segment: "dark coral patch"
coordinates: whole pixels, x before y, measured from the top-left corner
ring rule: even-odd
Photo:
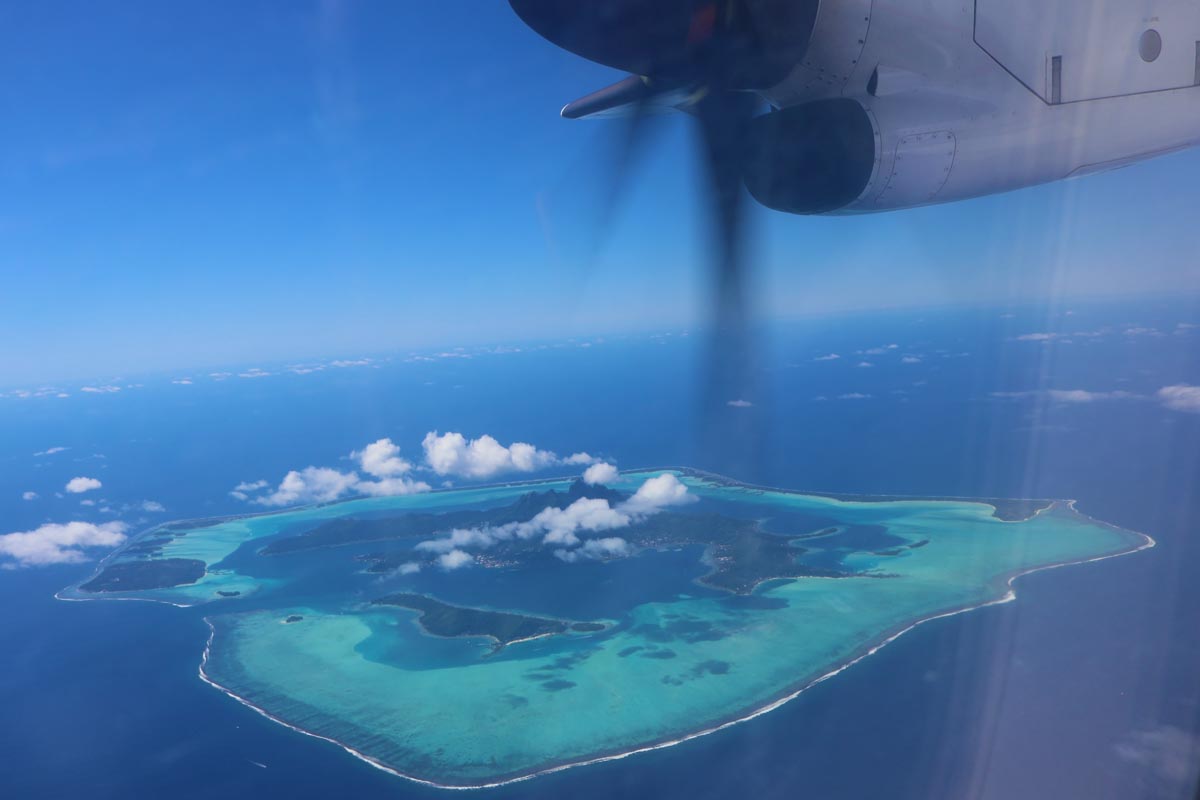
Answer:
[[[671,649],[661,649],[649,650],[642,654],[642,657],[646,658],[661,659],[673,659],[678,655]]]
[[[698,678],[706,674],[719,675],[723,675],[729,672],[731,665],[729,662],[720,660],[707,660],[695,666],[692,670],[692,674]]]
[[[658,643],[664,643],[680,640],[691,643],[720,640],[729,635],[722,629],[710,622],[692,617],[681,617],[668,621],[664,626],[647,623],[635,627],[631,631],[647,640]]]

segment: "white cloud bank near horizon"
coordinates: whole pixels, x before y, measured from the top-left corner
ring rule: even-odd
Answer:
[[[991,396],[1000,399],[1010,399],[1045,398],[1054,402],[1073,404],[1084,404],[1107,400],[1137,399],[1138,395],[1130,392],[1121,390],[1111,391],[1094,391],[1078,389],[1050,389],[1046,390],[1002,391],[991,392]]]
[[[73,521],[64,524],[47,523],[33,530],[0,535],[0,555],[11,560],[0,562],[0,566],[9,569],[18,567],[43,566],[84,562],[89,558],[83,550],[94,547],[113,547],[125,542],[127,526],[122,522],[115,521],[98,524],[79,521]]]
[[[1188,413],[1200,413],[1200,387],[1186,384],[1178,384],[1163,387],[1149,396],[1124,390],[1096,391],[1080,389],[1049,389],[1010,391],[992,391],[989,396],[999,399],[1044,399],[1058,404],[1081,405],[1105,401],[1124,400],[1137,401],[1156,400],[1167,409]]]

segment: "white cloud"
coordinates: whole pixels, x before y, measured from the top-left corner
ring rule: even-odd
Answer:
[[[121,387],[113,385],[102,385],[100,386],[85,386],[81,387],[80,391],[86,393],[115,393],[121,391]]]
[[[562,464],[570,466],[581,466],[595,463],[599,460],[585,452],[579,452],[571,455],[562,460]]]
[[[748,408],[753,406],[752,402],[742,399],[735,399],[727,402],[728,407],[741,408]]]
[[[596,560],[629,557],[633,549],[626,540],[618,537],[607,537],[587,540],[581,547],[573,550],[561,549],[555,550],[554,555],[560,559],[569,563],[573,563],[582,560]]]
[[[1067,390],[1057,389],[1049,390],[1003,391],[992,392],[991,396],[1004,399],[1018,399],[1044,397],[1054,402],[1069,404],[1084,404],[1108,400],[1130,399],[1137,398],[1135,394],[1123,390],[1109,391],[1093,391],[1078,389]]]
[[[421,542],[416,546],[417,550],[435,553],[445,553],[462,548],[487,549],[502,541],[517,539],[527,540],[539,536],[548,544],[571,546],[579,544],[578,532],[594,532],[627,526],[633,519],[633,515],[611,507],[606,499],[580,498],[565,508],[550,507],[543,510],[530,520],[497,526],[474,529],[456,529],[441,538]]]
[[[607,500],[599,498],[580,498],[565,508],[551,507],[544,509],[530,520],[492,527],[475,529],[457,529],[442,537],[419,543],[415,549],[432,553],[447,554],[468,548],[487,549],[499,542],[515,539],[527,540],[541,535],[544,544],[563,549],[573,548],[592,540],[583,540],[579,534],[613,530],[625,527],[640,519],[660,511],[669,506],[690,502],[697,499],[689,494],[687,488],[673,474],[665,473],[645,481],[633,497],[614,508]],[[594,545],[587,557],[594,557],[598,545]],[[615,549],[608,557],[617,555]]]
[[[506,447],[488,434],[468,441],[461,433],[453,432],[439,435],[436,431],[431,431],[424,438],[422,443],[428,467],[440,476],[453,475],[475,478],[484,478],[506,472],[531,472],[561,463],[553,452],[540,450],[529,444],[518,442]]]
[[[222,381],[230,377],[232,377],[232,373],[228,372],[214,372],[209,374],[210,378],[216,381]]]
[[[607,500],[594,498],[580,498],[564,509],[554,508],[547,508],[537,514],[531,523],[545,531],[543,541],[548,544],[573,546],[579,543],[578,532],[582,530],[591,531],[609,530],[626,526],[630,523],[630,516],[611,507]]]
[[[18,398],[22,399],[52,397],[65,398],[70,396],[69,393],[64,392],[54,387],[41,387],[35,390],[17,389],[4,393],[0,393],[0,398],[9,397]]]
[[[864,368],[870,368],[875,365],[870,362],[866,361],[862,361],[857,364],[857,367]]]
[[[22,493],[22,499],[26,501],[32,501],[38,499],[39,496],[37,492],[31,491],[26,491]]]
[[[341,360],[335,360],[330,362],[330,366],[337,368],[343,368],[359,366],[366,366],[372,363],[371,359],[367,358],[361,358],[363,359]]]
[[[239,378],[258,378],[271,376],[273,374],[256,367],[237,374]]]
[[[418,354],[414,353],[405,358],[405,362],[432,362],[441,359],[470,359],[473,357],[471,354],[459,351],[446,351],[430,354]]]
[[[149,513],[161,513],[166,511],[166,508],[159,502],[151,500],[146,500],[141,503],[140,507],[142,511]]]
[[[855,392],[838,395],[838,399],[847,400],[856,400],[871,399],[872,395],[856,392]]]
[[[1183,384],[1164,387],[1157,392],[1157,397],[1166,407],[1174,410],[1195,413],[1200,413],[1200,386],[1195,386]]]
[[[40,457],[52,455],[69,450],[69,447],[61,446],[54,446],[42,451],[37,452],[32,455],[35,457]]]
[[[428,483],[405,477],[385,478],[374,481],[358,481],[354,487],[355,491],[365,495],[374,496],[400,496],[426,492],[432,489]]]
[[[359,482],[358,476],[354,473],[345,473],[329,468],[321,468],[309,466],[301,470],[290,470],[273,493],[252,499],[254,503],[267,506],[285,506],[303,503],[326,502],[335,500],[343,495],[353,491]]]
[[[653,478],[647,479],[632,497],[622,505],[623,509],[631,513],[638,514],[653,513],[666,507],[692,502],[697,498],[688,494],[687,486],[682,483],[672,473],[665,473]]]
[[[400,575],[408,575],[420,572],[422,566],[417,562],[404,562],[396,568],[395,572]]]
[[[244,481],[238,484],[230,493],[235,498],[243,501],[247,500],[249,494],[259,491],[268,487],[269,483],[265,480],[257,480],[259,481],[248,482]]]
[[[69,493],[77,494],[98,489],[102,487],[101,481],[97,479],[89,477],[76,477],[69,480],[65,486],[65,490]]]
[[[80,501],[80,506],[91,507],[96,505],[95,501],[90,499],[85,499]]]
[[[497,541],[512,538],[511,532],[516,530],[514,526],[503,526],[496,529],[454,529],[446,537],[422,542],[417,545],[415,549],[435,553],[447,553],[452,550],[467,547],[486,549],[492,547]]]
[[[364,447],[362,451],[355,452],[351,455],[358,460],[363,471],[376,478],[387,478],[402,475],[412,470],[412,464],[399,456],[400,448],[389,438],[382,438]]]
[[[173,379],[171,384],[180,385],[193,385],[192,379],[188,378],[180,378],[178,379]]]
[[[919,357],[910,355],[906,355],[901,358],[901,364],[914,364],[921,363],[922,359]]]
[[[585,483],[592,485],[605,484],[614,480],[620,475],[617,468],[611,464],[602,462],[591,465],[583,474],[583,479]]]
[[[509,446],[510,457],[514,468],[518,471],[529,472],[559,463],[553,452],[542,451],[529,444],[521,443],[515,443]]]
[[[1163,796],[1184,796],[1194,786],[1200,766],[1200,735],[1169,725],[1164,725],[1150,730],[1134,731],[1114,748],[1117,755],[1122,760],[1148,769],[1162,784]]]
[[[126,524],[114,521],[100,524],[75,521],[63,524],[45,524],[34,530],[0,535],[0,556],[6,556],[20,566],[35,566],[66,563],[77,563],[88,559],[82,549],[93,547],[113,547],[125,541]],[[10,562],[6,562],[6,566],[15,566]]]
[[[1053,401],[1068,403],[1089,403],[1101,400],[1114,399],[1125,399],[1135,396],[1128,392],[1122,391],[1099,392],[1076,389],[1078,390],[1048,390],[1047,394]]]
[[[840,359],[840,355],[834,353],[830,353],[823,356],[819,356],[813,359],[815,361],[831,361]]]
[[[1016,337],[1017,341],[1028,341],[1045,342],[1053,340],[1060,335],[1056,333],[1037,332],[1035,333],[1023,334]]]
[[[282,506],[305,503],[329,502],[351,494],[371,496],[398,496],[426,492],[431,488],[428,483],[410,478],[405,474],[413,470],[413,465],[399,456],[399,447],[386,437],[350,454],[371,479],[365,479],[357,472],[310,466],[302,470],[290,470],[276,489],[269,494],[254,496],[270,486],[266,480],[239,483],[230,493],[236,499],[266,506]]]
[[[463,550],[452,550],[438,557],[437,562],[440,567],[446,571],[450,571],[458,569],[474,562],[475,558]]]

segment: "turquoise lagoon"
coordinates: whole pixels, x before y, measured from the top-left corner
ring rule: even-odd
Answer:
[[[442,639],[422,633],[413,611],[369,604],[374,597],[409,588],[415,577],[369,575],[352,556],[372,547],[335,547],[289,557],[255,555],[264,542],[337,518],[503,506],[531,491],[568,488],[570,481],[550,481],[352,501],[198,525],[167,543],[152,558],[197,558],[209,565],[206,577],[192,585],[102,596],[158,600],[183,605],[209,604],[212,632],[201,673],[206,680],[285,725],[333,741],[378,766],[409,778],[447,787],[483,787],[674,743],[756,716],[841,670],[919,622],[1011,598],[1011,579],[1026,572],[1125,554],[1154,544],[1148,537],[1089,519],[1064,500],[1045,504],[1024,520],[1002,520],[992,504],[972,500],[852,499],[748,487],[685,470],[674,472],[701,501],[690,508],[761,520],[768,530],[815,536],[796,542],[815,563],[836,564],[851,577],[809,577],[764,582],[748,597],[733,596],[692,581],[707,570],[700,547],[674,548],[601,564],[577,565],[549,560],[537,568],[477,566],[447,574],[422,573],[417,589],[449,602],[576,620],[590,607],[609,627],[598,633],[568,633],[495,648],[480,638]],[[615,488],[630,492],[654,472],[625,473]],[[73,589],[63,596],[96,598]]]

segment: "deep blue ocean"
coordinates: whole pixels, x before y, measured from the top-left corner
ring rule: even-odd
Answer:
[[[691,465],[754,483],[831,492],[941,496],[1076,498],[1085,514],[1152,535],[1160,545],[1145,553],[1021,578],[1016,602],[929,623],[771,714],[681,746],[488,791],[488,798],[1160,798],[1193,798],[1200,745],[1200,414],[1168,408],[1157,393],[1164,386],[1200,383],[1199,307],[1166,300],[1159,303],[832,316],[772,326],[761,334],[762,393],[749,408],[729,407],[715,423],[698,409],[707,339],[699,335],[628,336],[513,346],[460,358],[410,361],[405,353],[376,355],[372,364],[297,375],[270,364],[229,365],[234,377],[213,381],[209,369],[110,380],[121,392],[80,393],[83,382],[62,385],[70,398],[0,396],[0,534],[73,519],[101,520],[103,503],[138,530],[158,521],[245,512],[232,486],[310,465],[343,466],[349,452],[386,435],[415,460],[430,429],[524,441],[565,454],[581,450],[615,459],[621,467]],[[295,734],[251,712],[199,681],[196,672],[207,634],[203,611],[141,602],[61,603],[52,594],[92,570],[84,565],[0,570],[0,796],[15,798],[394,798],[446,796],[376,771],[325,743]],[[95,507],[54,494],[78,474],[102,479]],[[140,510],[147,499],[163,504],[165,515]],[[279,375],[236,378],[253,366]],[[1085,390],[1092,395],[1055,396],[1050,390]],[[71,448],[51,456],[33,456],[52,447]]]

